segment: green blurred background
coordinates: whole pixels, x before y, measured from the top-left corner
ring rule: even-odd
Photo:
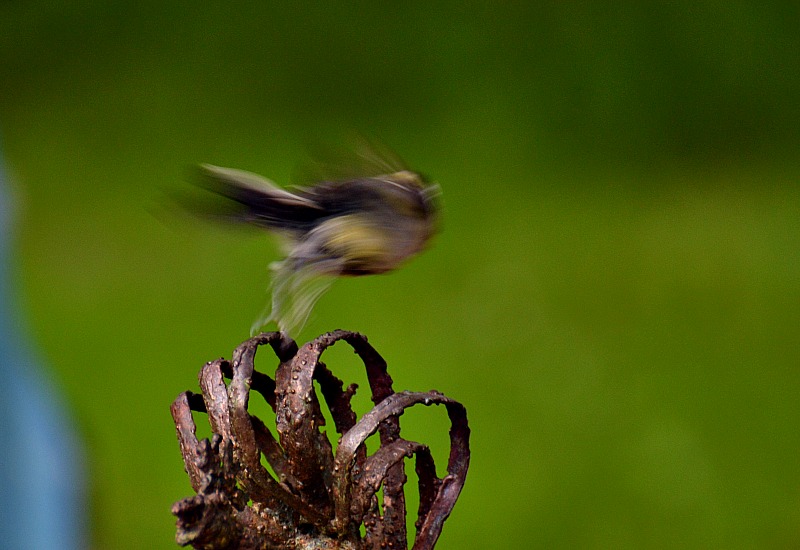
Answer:
[[[186,185],[186,168],[201,161],[251,170],[286,183],[302,156],[305,138],[356,129],[378,137],[443,186],[445,226],[432,249],[393,275],[338,282],[319,304],[301,340],[338,327],[364,332],[387,359],[398,389],[439,389],[468,406],[474,457],[465,489],[437,548],[787,548],[800,546],[800,78],[800,9],[796,2],[625,2],[461,3],[135,2],[33,0],[0,3],[0,131],[19,206],[15,269],[26,317],[73,412],[89,458],[92,544],[98,548],[174,548],[171,503],[190,494],[168,408],[177,393],[196,386],[196,373],[205,361],[230,354],[266,301],[267,265],[279,252],[268,236],[169,219],[158,203],[164,190]],[[447,451],[445,411],[423,409],[403,417],[408,436],[430,441],[442,467]],[[353,355],[334,347],[327,363],[344,378],[360,377]]]

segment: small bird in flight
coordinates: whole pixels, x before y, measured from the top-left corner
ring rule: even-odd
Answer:
[[[269,265],[273,273],[271,302],[252,327],[253,333],[272,320],[286,334],[301,330],[319,298],[338,276],[358,276],[385,273],[393,270],[424,249],[437,229],[439,213],[439,186],[399,164],[376,156],[359,153],[360,157],[369,159],[374,175],[326,178],[306,186],[282,188],[265,178],[249,172],[206,164],[201,166],[202,184],[210,190],[228,199],[226,207],[216,213],[229,219],[248,223],[268,230],[280,238],[286,257]]]

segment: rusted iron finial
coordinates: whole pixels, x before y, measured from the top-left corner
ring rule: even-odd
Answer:
[[[435,391],[394,393],[385,362],[361,334],[339,330],[325,334],[298,349],[294,341],[277,332],[259,334],[236,348],[231,361],[220,359],[206,364],[199,374],[201,393],[183,392],[171,406],[186,470],[197,495],[177,502],[171,511],[178,517],[177,543],[207,549],[238,548],[363,550],[384,548],[407,549],[404,460],[415,455],[420,499],[413,550],[432,550],[463,486],[469,463],[469,429],[463,405]],[[445,405],[451,422],[451,447],[446,476],[438,478],[429,447],[400,437],[399,416],[408,408],[419,403]],[[352,346],[366,367],[374,408],[358,420],[350,402],[357,385],[346,387],[319,359],[325,349],[341,339]],[[251,388],[261,394],[276,414],[277,439],[263,421],[247,412]],[[274,379],[253,369],[256,348],[269,343],[280,360]],[[325,423],[314,385],[316,379],[340,437],[335,454],[327,435],[319,430]],[[207,412],[214,435],[211,440],[197,440],[192,411]],[[380,448],[368,457],[364,441],[377,431],[380,439]],[[261,464],[262,454],[277,477]],[[383,498],[380,504],[376,493],[383,485]]]

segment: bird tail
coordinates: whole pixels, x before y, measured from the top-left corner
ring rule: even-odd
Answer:
[[[271,322],[275,322],[281,331],[291,335],[296,335],[306,323],[314,306],[319,299],[331,286],[335,278],[335,273],[321,270],[319,265],[308,264],[298,268],[291,257],[279,262],[275,262],[270,266],[273,272],[271,291],[271,302],[251,327],[251,335],[255,334],[265,325]]]

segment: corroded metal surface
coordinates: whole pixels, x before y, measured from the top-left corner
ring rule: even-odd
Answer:
[[[464,484],[469,463],[469,430],[463,405],[437,392],[394,392],[385,361],[360,333],[334,330],[300,347],[280,333],[263,333],[242,343],[234,352],[231,362],[221,359],[205,364],[199,376],[202,395],[184,391],[171,406],[187,474],[197,495],[174,504],[173,512],[178,518],[177,543],[203,548],[348,549],[407,548],[404,459],[414,457],[420,497],[413,550],[432,550]],[[425,444],[401,439],[399,417],[405,409],[417,405],[444,405],[451,421],[451,447],[446,476],[438,479],[432,454]],[[359,420],[350,404],[357,385],[345,386],[320,359],[326,348],[341,340],[347,342],[364,362],[375,407]],[[265,422],[247,411],[252,389],[258,391],[275,412],[276,437]],[[280,361],[274,378],[253,369],[257,349],[269,343]],[[207,413],[214,435],[211,441],[197,440],[192,411]],[[329,409],[340,440],[335,455],[327,435],[320,429],[325,423],[320,401]],[[380,448],[368,457],[364,441],[377,432]],[[321,396],[315,391],[315,380],[319,385]],[[376,497],[382,486],[383,499]]]

